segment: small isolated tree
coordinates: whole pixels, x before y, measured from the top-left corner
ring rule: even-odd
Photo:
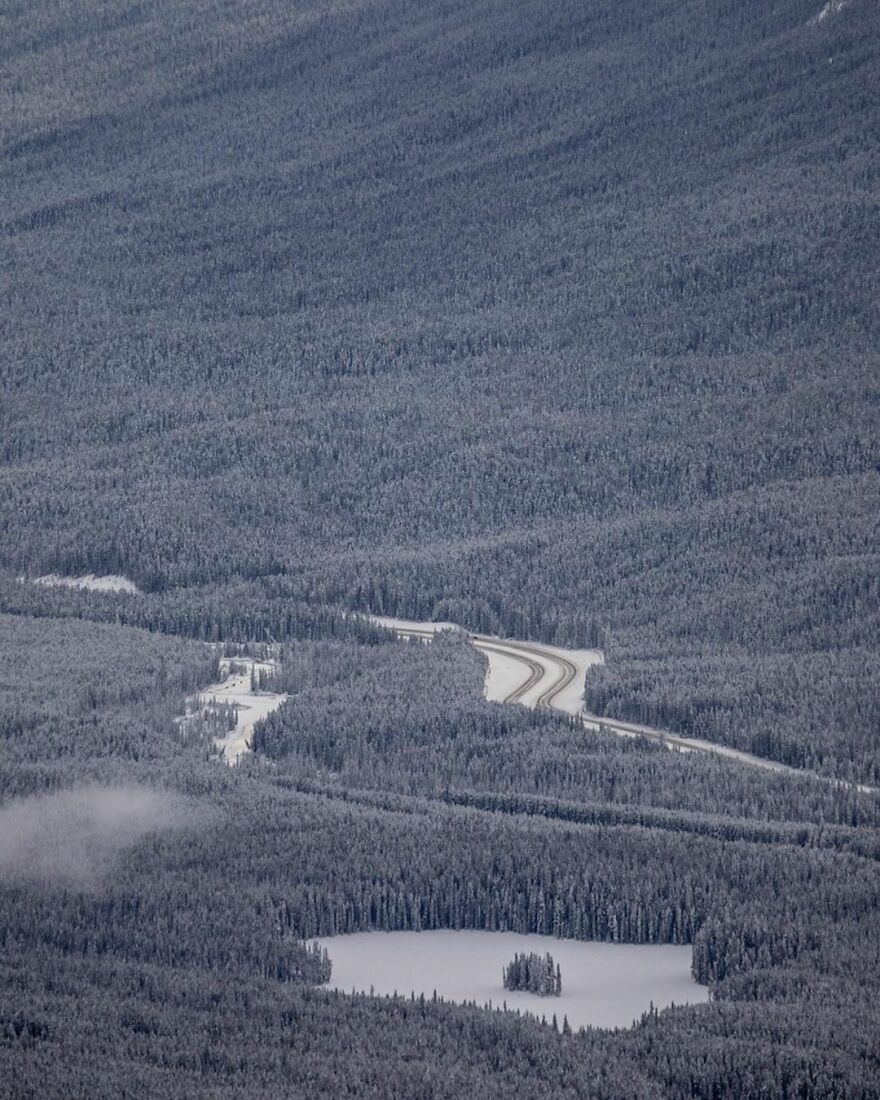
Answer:
[[[562,983],[561,970],[548,952],[544,957],[534,953],[517,953],[512,961],[503,971],[503,988],[513,991],[526,991],[542,996],[560,996]]]

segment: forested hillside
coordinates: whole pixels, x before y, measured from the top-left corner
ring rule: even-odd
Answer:
[[[234,1096],[441,1098],[482,1097],[715,1100],[748,1096],[874,1098],[880,1095],[877,976],[880,821],[876,800],[808,779],[793,781],[697,755],[682,761],[656,744],[588,733],[548,714],[482,701],[480,657],[457,635],[441,636],[430,645],[326,639],[285,644],[279,679],[292,696],[259,730],[256,754],[237,769],[225,767],[173,720],[191,687],[216,674],[213,649],[125,627],[0,615],[0,650],[6,694],[43,700],[26,733],[9,725],[3,696],[0,792],[0,1093],[9,1097]],[[324,992],[328,961],[304,944],[311,936],[366,929],[496,928],[631,943],[694,943],[694,974],[715,993],[710,1004],[648,1013],[634,1029],[565,1034],[527,1019],[418,998],[386,1000]],[[128,690],[137,720],[120,728],[119,702]]]
[[[289,3],[50,3],[8,7],[3,17],[3,324],[0,333],[0,557],[10,572],[122,572],[151,591],[268,579],[294,601],[455,619],[486,630],[606,647],[610,670],[592,695],[597,706],[841,773],[876,778],[878,427],[878,51],[880,20],[876,3],[615,0]],[[784,685],[809,680],[821,664],[821,690],[790,693]],[[246,613],[255,631],[266,604],[259,593]]]
[[[880,803],[876,794],[828,777],[880,784],[880,543],[880,265],[880,9],[874,0],[296,0],[15,0],[0,13],[0,1096],[21,1100],[157,1097],[632,1100],[880,1100]],[[693,975],[713,991],[709,1004],[648,1012],[631,1030],[570,1033],[525,1018],[422,998],[379,998],[326,991],[330,963],[311,938],[359,930],[494,929],[614,942],[693,945]],[[590,710],[720,741],[824,775],[783,775],[588,729],[557,714],[483,700],[484,659],[458,631],[407,644],[354,611],[456,622],[483,632],[605,650],[584,686]],[[261,686],[289,697],[251,732],[253,750],[233,769],[219,761],[210,722],[177,720],[247,642],[279,657]],[[88,591],[33,583],[46,574],[123,574],[137,592]],[[237,717],[229,703],[214,709],[224,731]]]

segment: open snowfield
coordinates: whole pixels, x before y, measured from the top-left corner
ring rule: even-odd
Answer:
[[[490,668],[486,686],[486,697],[491,701],[506,701],[509,697],[509,692],[502,694],[507,685],[503,677],[503,662],[519,662],[522,668],[524,659],[540,665],[541,677],[515,700],[525,706],[537,706],[542,702],[549,685],[561,684],[553,695],[552,708],[577,717],[584,711],[584,682],[587,669],[605,660],[600,650],[565,649],[541,643],[540,645],[478,636],[473,640],[477,648],[486,653],[490,663]],[[574,666],[575,674],[570,680],[564,675],[566,665]],[[493,667],[497,670],[493,679]]]
[[[387,616],[371,615],[366,616],[374,622],[389,629],[404,633],[408,632],[433,633],[449,629],[464,629],[450,622],[417,621]]]
[[[333,962],[329,988],[362,992],[434,995],[455,1003],[474,1002],[544,1016],[550,1021],[555,1013],[561,1026],[564,1015],[572,1027],[629,1027],[653,1004],[659,1008],[677,1004],[705,1003],[709,998],[709,989],[696,983],[690,974],[691,946],[615,944],[558,939],[547,936],[464,930],[438,930],[421,932],[367,932],[321,939]],[[501,972],[517,952],[550,953],[562,969],[562,994],[558,997],[540,997],[531,993],[504,991]]]
[[[503,702],[525,684],[529,677],[529,668],[518,658],[499,650],[484,650],[488,659],[488,669],[484,686],[485,697],[488,701]]]
[[[87,574],[77,577],[65,576],[57,574],[48,574],[34,578],[34,583],[50,587],[62,586],[87,589],[95,591],[116,591],[130,593],[139,593],[141,589],[129,579],[120,575],[103,575]]]

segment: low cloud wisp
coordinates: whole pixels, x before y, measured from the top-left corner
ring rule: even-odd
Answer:
[[[150,832],[183,824],[183,809],[179,798],[145,787],[135,786],[105,787],[91,786],[14,801],[0,809],[0,880],[38,880],[77,886],[92,885],[111,869],[116,858],[122,851]]]

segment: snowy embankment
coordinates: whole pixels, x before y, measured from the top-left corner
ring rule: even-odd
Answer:
[[[708,1002],[710,990],[694,981],[690,971],[692,952],[691,946],[610,944],[504,932],[457,930],[436,930],[417,932],[366,932],[320,939],[332,959],[331,989],[389,994],[437,996],[453,1003],[475,1002],[481,1006],[503,1007],[549,1019],[555,1014],[561,1027],[564,1016],[574,1030],[582,1026],[613,1028],[632,1026],[648,1008]],[[562,973],[562,995],[543,997],[527,992],[511,992],[502,987],[502,971],[517,952],[551,953]]]

